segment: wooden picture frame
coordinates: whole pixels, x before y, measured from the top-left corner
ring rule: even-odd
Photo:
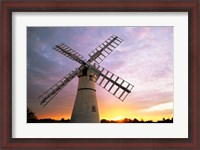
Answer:
[[[200,109],[199,104],[199,67],[200,69],[199,62],[199,9],[200,4],[198,0],[172,0],[168,1],[162,0],[143,0],[139,1],[133,0],[126,0],[122,1],[118,0],[86,0],[83,2],[80,0],[39,0],[31,0],[27,1],[23,0],[5,0],[1,2],[1,29],[2,33],[1,44],[1,66],[0,64],[1,70],[1,112],[1,148],[4,149],[38,148],[45,149],[56,149],[60,148],[67,149],[127,149],[179,149],[177,148],[195,150],[200,149],[200,129],[199,114]],[[18,138],[16,139],[12,138],[12,12],[72,12],[70,11],[81,12],[158,12],[188,12],[189,16],[189,60],[188,64],[189,66],[189,88],[188,86],[189,118],[189,137],[187,138],[176,139],[172,138],[156,139],[138,138],[134,139],[128,138],[117,139],[111,138],[105,138],[101,139],[91,138],[80,139],[80,138],[71,139],[55,138],[57,139],[23,138]]]

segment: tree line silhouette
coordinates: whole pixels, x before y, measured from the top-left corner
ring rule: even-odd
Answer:
[[[168,119],[162,118],[164,119],[156,121],[150,120],[144,121],[143,119],[139,120],[136,118],[132,119],[126,118],[118,120],[113,120],[101,119],[100,123],[173,123],[173,118],[169,119],[168,117]],[[29,108],[27,108],[27,123],[70,123],[71,120],[70,119],[64,120],[66,119],[62,118],[59,120],[52,119],[50,118],[38,119],[35,113]]]
[[[173,123],[173,118],[169,119],[168,117],[168,119],[162,118],[164,119],[156,121],[150,120],[144,121],[143,119],[139,120],[136,118],[132,119],[126,118],[118,120],[109,120],[103,119],[102,118],[101,123]]]
[[[38,119],[35,113],[29,108],[27,108],[27,123],[69,123],[70,121],[70,119],[65,120],[64,118],[63,118],[59,120],[52,119],[50,118]]]

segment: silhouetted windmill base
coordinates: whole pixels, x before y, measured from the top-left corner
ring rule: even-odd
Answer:
[[[85,68],[83,71],[78,74],[79,80],[77,93],[75,101],[71,118],[71,122],[76,123],[99,123],[99,117],[98,106],[97,102],[95,85],[96,77],[89,69]]]

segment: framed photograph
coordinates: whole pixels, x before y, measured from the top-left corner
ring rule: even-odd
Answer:
[[[1,2],[2,21],[1,80],[1,125],[2,149],[19,149],[23,148],[40,149],[144,149],[191,149],[196,150],[200,148],[199,139],[199,44],[199,0],[176,0],[172,1],[158,0],[142,1],[130,0],[125,1],[111,0],[92,1],[70,0],[57,1],[46,0],[42,1],[32,0],[27,1],[19,0],[6,0]]]

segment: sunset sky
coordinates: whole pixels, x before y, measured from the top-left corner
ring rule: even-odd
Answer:
[[[62,42],[69,46],[87,59],[89,58],[88,54],[108,38],[112,35],[118,36],[124,40],[100,65],[134,85],[134,87],[124,102],[121,101],[97,85],[96,86],[96,91],[100,115],[100,119],[136,118],[140,120],[162,120],[162,118],[169,118],[173,117],[173,27],[143,27],[27,27],[27,106],[33,110],[38,118],[49,118],[61,120],[61,118],[70,119],[77,90],[78,81],[78,77],[74,78],[46,107],[41,106],[36,98],[39,96],[72,70],[73,70],[81,65],[76,62],[71,60],[63,55],[52,49],[53,46]]]

